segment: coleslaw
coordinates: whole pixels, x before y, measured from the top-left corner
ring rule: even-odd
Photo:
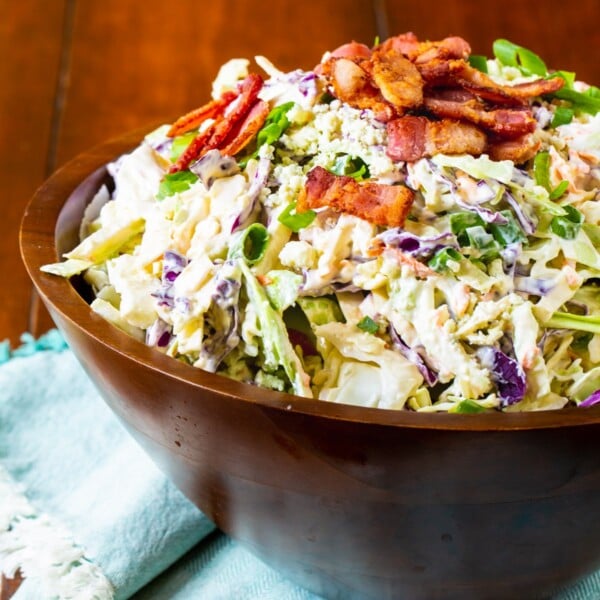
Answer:
[[[148,134],[138,147],[108,166],[115,189],[101,188],[87,209],[80,230],[81,241],[61,262],[43,267],[45,272],[66,277],[81,274],[94,291],[93,310],[140,341],[193,366],[251,384],[330,402],[425,412],[475,413],[488,410],[515,411],[559,409],[569,405],[589,406],[600,402],[600,91],[565,72],[550,74],[538,56],[503,39],[495,43],[493,60],[474,56],[453,42],[419,42],[405,34],[372,49],[354,42],[327,54],[316,70],[281,72],[262,56],[255,60],[266,76],[252,79],[248,60],[236,59],[224,64],[214,82],[212,102]],[[517,100],[516,93],[553,78],[561,77],[560,88]],[[420,78],[420,95],[403,80],[389,78],[390,64]],[[501,117],[521,129],[497,129]],[[402,160],[397,153],[416,152],[415,159]],[[440,141],[440,127],[448,125],[448,139]],[[407,136],[408,125],[422,133]],[[454,145],[464,133],[466,146]]]

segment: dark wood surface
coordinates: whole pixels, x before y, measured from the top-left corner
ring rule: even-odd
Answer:
[[[600,84],[600,37],[598,0],[523,2],[516,0],[489,2],[478,0],[449,0],[437,4],[390,0],[321,0],[314,2],[237,0],[204,2],[193,0],[132,2],[119,0],[67,0],[11,2],[0,0],[0,169],[3,211],[0,221],[0,268],[4,276],[0,288],[0,340],[7,338],[16,345],[21,332],[43,333],[52,323],[36,298],[18,253],[18,225],[29,198],[47,176],[83,150],[129,130],[167,120],[205,101],[219,65],[228,58],[264,54],[282,69],[312,66],[324,51],[353,38],[371,44],[374,38],[411,30],[423,38],[437,39],[452,34],[465,36],[476,53],[490,54],[493,40],[503,36],[537,51],[551,67],[575,70],[580,78]],[[6,583],[0,583],[0,600],[7,596]]]

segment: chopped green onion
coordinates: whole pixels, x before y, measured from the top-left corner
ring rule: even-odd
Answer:
[[[488,73],[487,62],[487,57],[480,55],[469,55],[468,60],[469,64],[476,69],[484,73]]]
[[[583,214],[573,207],[565,204],[564,209],[566,213],[564,216],[557,216],[553,217],[550,223],[550,228],[553,233],[564,239],[571,240],[575,238],[578,234],[583,222]]]
[[[589,344],[592,339],[593,335],[591,332],[587,332],[580,333],[574,336],[573,342],[571,343],[571,347],[576,350],[585,350],[588,348]]]
[[[370,172],[368,166],[362,158],[358,157],[354,157],[347,154],[343,154],[337,158],[335,163],[331,170],[334,174],[348,176],[358,180],[368,179],[370,176]]]
[[[557,200],[564,195],[568,187],[569,183],[567,180],[562,180],[557,187],[552,190],[549,195],[550,200]]]
[[[485,408],[475,401],[470,399],[464,399],[447,412],[450,412],[460,414],[476,414],[485,411]]]
[[[240,235],[230,248],[228,258],[243,258],[247,264],[251,266],[259,262],[264,257],[269,240],[269,234],[266,228],[261,223],[253,223],[247,228]]]
[[[466,228],[465,232],[469,241],[469,245],[479,249],[487,249],[495,246],[495,241],[492,235],[486,231],[484,227],[480,225]]]
[[[302,229],[310,225],[314,220],[316,216],[316,211],[310,210],[299,213],[296,212],[296,203],[292,202],[282,211],[278,218],[278,221],[296,233]]]
[[[534,159],[534,178],[537,185],[544,187],[547,191],[551,191],[550,176],[550,157],[548,151],[545,151],[537,153]]]
[[[551,127],[555,128],[559,126],[571,123],[574,116],[574,111],[569,108],[560,106],[556,108],[551,123]]]
[[[198,176],[190,171],[185,170],[172,173],[167,173],[160,183],[156,197],[158,200],[162,200],[167,197],[187,190],[198,180]]]
[[[544,187],[548,191],[550,200],[554,201],[560,198],[564,194],[568,187],[568,181],[562,180],[556,188],[552,188],[550,180],[550,157],[549,152],[544,151],[537,154],[534,159],[534,177],[537,185]]]
[[[197,131],[192,131],[179,136],[177,136],[173,139],[171,147],[170,158],[172,162],[176,162],[179,157],[185,150],[191,142],[197,135]]]
[[[464,211],[460,212],[457,212],[450,215],[450,229],[457,237],[458,242],[462,246],[467,246],[470,244],[466,230],[471,227],[480,226],[484,227],[484,222],[479,215],[473,212]]]
[[[444,248],[436,253],[428,262],[429,267],[438,272],[442,272],[448,269],[448,261],[460,262],[463,256],[456,250],[452,248]]]
[[[498,39],[493,44],[493,52],[495,56],[503,65],[517,67],[526,75],[532,75],[545,76],[547,73],[547,68],[543,60],[533,52],[523,47],[513,43],[505,39]]]
[[[277,106],[271,110],[265,121],[265,123],[257,135],[257,149],[264,144],[272,144],[281,137],[290,124],[287,115],[290,109],[294,106],[294,102],[290,101],[281,105]]]
[[[575,109],[577,109],[589,114],[594,115],[600,111],[600,97],[596,96],[594,91],[588,93],[590,89],[583,93],[567,88],[563,88],[553,93],[553,96],[560,99],[570,101]]]
[[[575,72],[567,71],[559,70],[561,71],[556,71],[552,73],[549,77],[560,77],[565,81],[563,89],[572,89],[575,81]]]
[[[507,219],[507,223],[503,224],[493,223],[488,224],[488,228],[496,241],[503,247],[507,246],[514,243],[521,243],[527,241],[527,238],[518,224],[515,218],[510,210],[504,210],[499,212]]]
[[[546,327],[564,329],[570,329],[582,331],[586,331],[592,333],[600,333],[600,316],[586,315],[577,315],[561,312],[555,312],[549,320],[543,324]]]
[[[357,323],[357,327],[362,330],[366,332],[371,334],[375,334],[379,331],[379,327],[377,323],[369,316],[365,316]]]

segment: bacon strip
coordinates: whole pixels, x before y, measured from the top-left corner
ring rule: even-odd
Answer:
[[[387,154],[393,160],[411,162],[439,153],[450,154],[467,154],[478,155],[484,152],[487,144],[486,135],[477,127],[471,124],[449,119],[443,119],[439,121],[432,121],[425,117],[408,115],[392,121],[387,124],[388,143]]]
[[[221,154],[226,155],[233,156],[242,150],[252,139],[262,127],[270,111],[268,103],[259,99],[251,109],[245,119],[237,129],[231,133],[229,137],[224,141],[224,145],[221,149]]]
[[[431,86],[458,85],[471,92],[481,98],[499,104],[523,104],[528,100],[534,97],[554,92],[561,88],[564,84],[564,80],[560,77],[555,77],[551,79],[539,79],[531,82],[511,86],[498,84],[486,74],[474,68],[463,59],[445,60],[436,59],[417,66],[424,80]]]
[[[299,195],[296,208],[297,212],[303,212],[310,209],[328,206],[340,212],[345,212],[366,220],[376,225],[392,227],[399,227],[403,226],[410,210],[414,197],[414,192],[405,186],[379,184],[371,182],[359,183],[350,177],[336,175],[321,167],[315,167],[308,173],[305,186]]]
[[[236,99],[227,106],[229,110],[207,129],[196,136],[174,164],[170,168],[168,172],[172,173],[187,169],[192,162],[205,154],[208,150],[221,148],[235,129],[248,114],[255,103],[263,84],[262,78],[257,74],[250,74],[239,85],[239,93]]]
[[[218,99],[213,100],[204,105],[181,116],[172,124],[167,134],[168,137],[175,137],[196,129],[206,120],[210,118],[216,118],[222,115],[229,104],[237,97],[238,92],[228,91],[221,95]]]
[[[217,122],[215,129],[207,145],[205,151],[216,148],[219,148],[235,126],[246,116],[257,99],[259,93],[263,85],[263,80],[261,76],[252,72],[244,79],[240,85],[240,94],[234,103],[230,105],[230,111],[226,113],[222,119]]]
[[[489,110],[485,110],[482,104],[476,100],[460,102],[427,97],[424,101],[424,106],[436,116],[470,122],[498,135],[505,138],[516,138],[534,131],[536,127],[536,122],[530,110],[512,109],[502,108]]]
[[[372,76],[384,99],[392,104],[397,109],[407,109],[419,106],[423,101],[423,80],[416,66],[395,49],[380,49],[374,51],[370,62]]]
[[[395,112],[392,106],[388,104],[378,88],[371,83],[369,75],[363,68],[352,60],[347,58],[331,58],[323,66],[323,73],[332,85],[334,95],[340,100],[355,108],[373,110],[376,119],[385,122],[393,118]]]
[[[212,135],[214,130],[214,124],[205,130],[197,135],[181,154],[175,163],[170,166],[169,173],[175,173],[186,169],[195,159],[199,157]]]
[[[515,139],[495,141],[490,141],[487,151],[491,159],[499,161],[504,160],[510,160],[517,164],[521,164],[534,157],[538,151],[541,144],[539,140],[535,140],[534,135],[528,134]]]
[[[461,59],[466,60],[471,53],[471,48],[468,42],[462,38],[457,36],[451,36],[436,42],[422,42],[413,50],[407,56],[417,64],[427,62],[434,59]]]

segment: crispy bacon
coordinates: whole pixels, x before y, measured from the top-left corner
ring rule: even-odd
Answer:
[[[534,97],[555,92],[564,85],[564,80],[560,77],[555,77],[551,79],[540,79],[530,82],[511,86],[498,84],[486,74],[476,69],[462,59],[446,60],[436,59],[417,66],[423,78],[429,86],[457,85],[471,92],[480,98],[497,104],[522,105],[528,100]]]
[[[364,44],[353,41],[352,42],[344,44],[340,46],[331,52],[330,56],[334,58],[347,58],[351,59],[362,58],[370,58],[371,54],[371,49]]]
[[[221,154],[233,156],[242,150],[252,139],[262,127],[269,113],[269,106],[266,101],[258,100],[253,106],[244,120],[238,128],[230,134],[230,136],[224,141],[224,145],[221,149]]]
[[[378,46],[379,48],[387,50],[389,49],[393,49],[408,57],[413,52],[417,49],[420,43],[416,35],[412,32],[409,32],[400,34],[387,39]]]
[[[452,36],[436,42],[422,42],[413,50],[407,56],[417,64],[424,63],[434,59],[442,59],[446,60],[453,59],[467,59],[471,52],[471,48],[467,41],[460,37],[456,36]]]
[[[306,183],[298,198],[296,210],[302,212],[314,208],[328,206],[340,212],[345,212],[366,220],[376,225],[391,227],[402,227],[409,213],[415,193],[403,185],[387,185],[370,182],[360,183],[349,177],[336,175],[321,167],[317,166],[308,173]]]
[[[387,154],[392,160],[413,162],[427,156],[432,156],[438,153],[451,154],[459,154],[468,153],[474,155],[478,155],[484,152],[487,142],[485,134],[476,126],[451,119],[443,119],[439,121],[432,121],[425,117],[408,115],[392,121],[387,124],[388,143]]]
[[[397,109],[407,109],[419,106],[423,101],[423,80],[416,66],[399,52],[393,48],[379,48],[373,52],[370,62],[371,74],[384,99],[393,105]]]
[[[490,141],[487,151],[491,159],[499,161],[504,160],[510,160],[517,164],[522,164],[534,157],[538,151],[540,146],[540,141],[535,139],[532,134],[527,134],[515,139]]]
[[[371,109],[374,113],[376,119],[385,122],[393,118],[395,112],[392,106],[386,101],[377,87],[372,84],[368,73],[359,65],[352,60],[345,58],[331,58],[324,65],[324,74],[332,85],[334,95],[340,100],[355,108],[364,109]]]
[[[217,122],[215,129],[208,143],[205,151],[220,147],[234,128],[246,116],[257,99],[259,93],[263,85],[263,80],[261,76],[251,72],[242,82],[239,87],[240,94],[234,103],[229,106],[230,110],[225,113],[222,119]]]
[[[428,97],[424,101],[424,105],[430,112],[439,117],[468,121],[500,136],[506,138],[515,138],[534,131],[536,127],[536,122],[529,108],[525,109],[513,109],[503,108],[486,110],[482,103],[474,99],[464,102],[454,101]]]
[[[175,163],[170,166],[169,171],[171,173],[175,173],[186,169],[196,158],[200,157],[212,135],[214,130],[214,123],[212,125],[196,136],[181,154]]]
[[[233,91],[226,91],[218,98],[209,102],[206,104],[179,117],[171,126],[167,134],[170,137],[178,136],[198,128],[206,119],[220,117],[225,111],[228,105],[237,97],[238,93]]]
[[[248,114],[255,103],[263,84],[262,78],[257,74],[250,74],[238,86],[239,93],[235,100],[228,105],[226,111],[208,128],[196,136],[174,164],[170,167],[169,172],[174,173],[188,168],[191,163],[205,154],[208,150],[221,148],[233,134],[232,133]]]

